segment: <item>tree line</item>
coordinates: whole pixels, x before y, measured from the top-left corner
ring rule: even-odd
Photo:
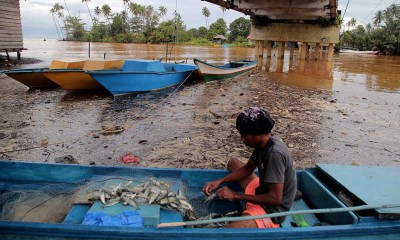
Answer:
[[[346,24],[348,28],[344,32],[340,34],[340,42],[337,47],[349,47],[361,50],[369,50],[378,51],[382,54],[387,55],[400,55],[400,4],[392,4],[384,10],[376,11],[372,24],[368,23],[365,27],[361,24],[357,24],[357,20],[353,18]]]
[[[111,8],[107,3],[102,6],[96,6],[93,10],[94,16],[87,3],[91,0],[81,0],[86,6],[92,21],[92,25],[90,29],[85,29],[85,24],[80,17],[72,16],[69,12],[65,0],[63,5],[59,3],[55,3],[50,11],[56,28],[59,39],[74,41],[110,42],[129,43],[158,43],[169,42],[202,45],[213,45],[213,36],[220,35],[227,37],[227,42],[232,43],[238,46],[247,46],[247,37],[250,32],[251,21],[243,17],[237,19],[228,26],[223,17],[226,8],[221,7],[222,14],[222,18],[219,19],[213,23],[209,24],[210,10],[206,7],[201,8],[201,12],[205,19],[206,26],[195,28],[187,29],[185,24],[180,14],[174,10],[172,19],[163,20],[168,12],[167,7],[161,6],[157,9],[150,5],[147,6],[135,3],[128,0],[122,0],[125,9],[120,12],[113,12]]]

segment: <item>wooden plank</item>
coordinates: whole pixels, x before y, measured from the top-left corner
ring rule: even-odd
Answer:
[[[0,21],[1,23],[3,19],[15,19],[20,21],[21,19],[21,18],[20,14],[11,14],[7,12],[6,13],[2,13],[2,19]]]
[[[0,24],[0,29],[3,29],[7,27],[8,28],[21,28],[21,24],[20,23],[18,24],[3,22],[4,23],[0,23],[1,25]]]
[[[23,43],[22,41],[20,42],[4,42],[0,43],[0,48],[2,49],[6,48],[8,49],[17,48],[21,48],[23,47]]]
[[[17,52],[17,50],[22,51],[24,49],[22,45],[17,45],[19,46],[0,46],[0,51],[4,51],[7,50],[9,52]]]
[[[19,14],[20,12],[20,11],[19,7],[8,7],[1,5],[0,6],[0,12],[6,11],[9,12],[14,12]]]
[[[22,34],[16,35],[10,35],[0,34],[0,37],[1,41],[5,42],[9,41],[7,42],[12,41],[17,41],[15,40],[20,41],[18,40],[23,39],[23,35]]]
[[[6,7],[15,8],[19,9],[19,6],[18,1],[13,2],[15,3],[1,3],[1,6]]]
[[[24,43],[23,42],[23,39],[17,39],[19,40],[9,41],[4,41],[0,42],[0,45],[3,46],[7,45],[8,46],[15,43],[20,44]]]
[[[398,194],[398,187],[400,184],[400,168],[392,166],[357,166],[349,165],[327,164],[317,164],[318,167],[335,181],[361,200],[368,205],[378,205],[400,203],[400,194]],[[386,217],[400,219],[400,207],[398,208],[393,208],[375,209],[380,215],[378,216],[384,218]]]
[[[3,4],[3,3],[6,4],[10,4],[19,5],[19,1],[17,0],[0,0],[0,3]]]
[[[21,29],[6,29],[8,30],[4,29],[0,29],[0,34],[18,34],[22,32]]]
[[[21,19],[19,18],[1,18],[0,23],[8,23],[19,24],[21,23]]]
[[[22,31],[17,31],[11,32],[7,31],[7,33],[0,33],[0,36],[4,37],[19,36],[21,35],[22,37]]]
[[[18,10],[19,13],[19,7],[18,0],[17,2],[16,0],[17,4],[13,3],[15,4],[9,3],[1,3],[2,8],[3,7],[12,8]]]

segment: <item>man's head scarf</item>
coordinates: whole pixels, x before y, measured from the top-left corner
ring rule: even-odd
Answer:
[[[269,134],[274,126],[275,122],[271,117],[268,112],[265,111],[258,107],[250,107],[240,112],[236,120],[236,127],[240,134],[245,136],[248,135],[255,135]]]

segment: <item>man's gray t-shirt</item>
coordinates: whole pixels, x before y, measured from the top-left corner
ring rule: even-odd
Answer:
[[[293,161],[286,145],[278,137],[271,136],[266,147],[261,149],[255,148],[250,158],[257,163],[260,180],[260,187],[257,189],[256,194],[265,194],[269,192],[268,183],[284,183],[283,192],[282,204],[278,206],[263,206],[267,213],[274,213],[278,212],[289,211],[293,203],[297,188],[297,181]],[[270,218],[275,223],[279,224],[284,221],[285,217]]]

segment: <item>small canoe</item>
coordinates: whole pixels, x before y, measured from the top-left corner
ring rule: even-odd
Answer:
[[[352,211],[350,205],[353,209],[376,204],[399,203],[400,199],[398,191],[400,168],[379,166],[359,166],[320,164],[316,167],[297,171],[298,190],[302,191],[303,197],[295,202],[280,228],[272,229],[234,229],[214,228],[210,225],[195,228],[187,227],[173,227],[157,228],[157,226],[185,221],[180,212],[161,208],[156,204],[140,204],[137,210],[144,221],[143,226],[104,226],[85,224],[87,217],[96,213],[106,213],[111,216],[117,212],[133,210],[130,206],[117,205],[104,208],[101,202],[94,200],[100,189],[114,189],[133,184],[146,182],[150,179],[158,180],[175,192],[182,191],[189,203],[193,206],[196,217],[208,216],[211,212],[221,214],[242,210],[242,204],[218,199],[206,203],[202,188],[205,182],[221,178],[227,174],[227,170],[197,169],[177,169],[147,168],[119,166],[74,165],[24,162],[20,161],[0,160],[0,239],[162,239],[316,239],[400,239],[400,231],[399,208],[388,208],[378,207],[365,211]],[[236,183],[228,183],[227,187],[239,192],[240,186]],[[311,209],[318,210],[318,214],[310,213],[304,214]]]
[[[364,51],[349,49],[340,49],[340,52],[338,53],[355,54],[359,54],[374,55],[378,55],[379,53],[379,51]]]
[[[25,85],[30,89],[41,88],[55,87],[59,86],[58,84],[48,78],[44,73],[50,70],[65,69],[82,69],[83,65],[84,65],[85,61],[73,61],[57,60],[53,60],[49,67],[49,68],[22,69],[20,69],[5,71],[3,73],[17,81]]]
[[[122,60],[86,60],[83,65],[81,69],[57,69],[49,71],[44,72],[44,75],[52,81],[60,86],[64,89],[68,91],[77,91],[81,90],[98,89],[103,87],[88,74],[87,75],[86,71],[91,70],[112,69],[114,70],[122,68],[124,61]]]
[[[214,65],[198,59],[194,59],[194,63],[198,66],[200,71],[203,76],[205,81],[208,82],[210,81],[231,78],[238,75],[248,71],[256,67],[257,63],[256,61],[242,60],[231,62],[221,66]]]
[[[185,82],[191,75],[194,72],[198,69],[196,65],[192,65],[179,63],[163,63],[157,60],[152,60],[133,59],[129,60],[125,60],[122,70],[108,70],[86,71],[89,74],[99,83],[105,88],[114,96],[129,94],[152,91],[170,87]]]

